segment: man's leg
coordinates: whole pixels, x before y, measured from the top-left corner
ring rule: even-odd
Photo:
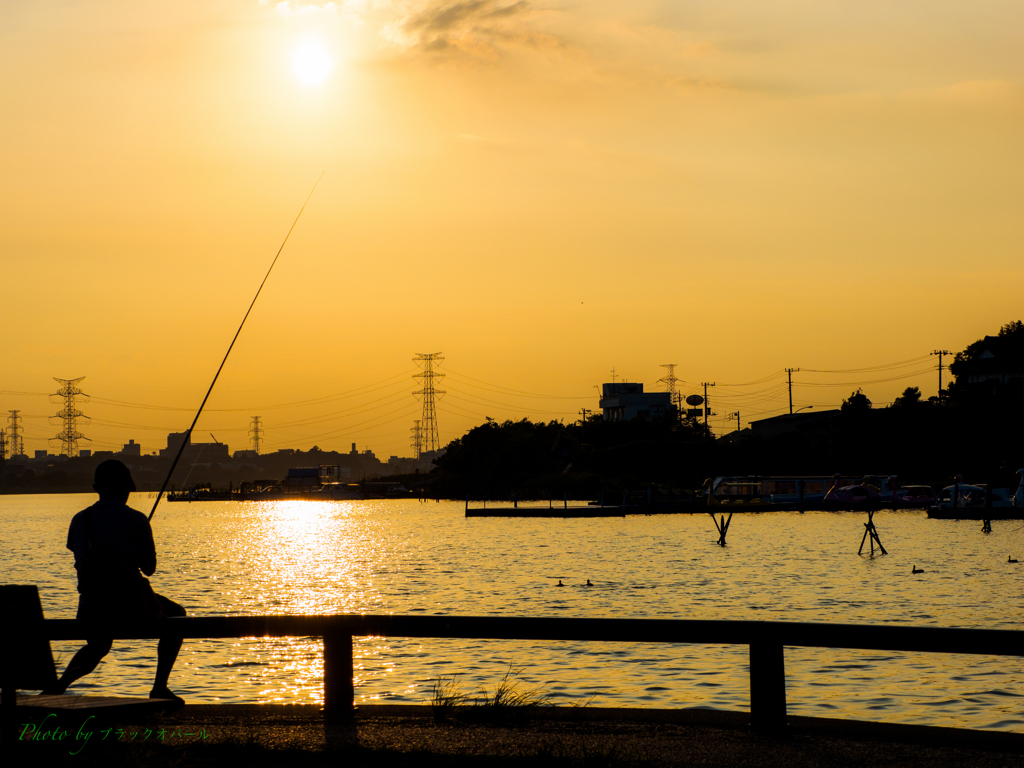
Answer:
[[[112,638],[92,638],[87,640],[87,644],[76,653],[59,679],[56,685],[43,691],[44,694],[63,694],[72,683],[93,671],[99,663],[110,651],[112,644]]]
[[[153,688],[150,694],[150,698],[162,698],[182,700],[171,692],[168,688],[168,679],[183,642],[181,637],[162,637],[159,641],[157,650],[158,656],[156,674]],[[186,611],[183,606],[160,595],[156,595],[161,607],[164,618],[179,617],[186,616]]]

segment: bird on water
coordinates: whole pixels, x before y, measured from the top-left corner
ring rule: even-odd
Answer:
[[[590,587],[594,586],[588,578],[585,586]],[[1016,561],[1012,561],[1010,562],[1014,562]]]
[[[560,578],[556,586],[559,587],[563,587],[565,586],[562,582]]]
[[[915,564],[912,568],[912,573],[915,574],[924,573],[924,569],[917,569]]]
[[[1008,563],[1017,563],[1020,562],[1016,559],[1012,558],[1012,556],[1008,556]]]

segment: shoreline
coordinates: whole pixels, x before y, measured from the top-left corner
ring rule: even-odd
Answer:
[[[128,740],[130,732],[142,736],[141,726],[122,725],[122,740],[85,744],[74,757],[64,744],[23,741],[3,749],[15,765],[37,765],[43,751],[57,760],[67,752],[67,765],[104,764],[202,766],[241,762],[250,766],[355,766],[426,765],[465,766],[484,764],[535,768],[540,765],[597,766],[742,765],[794,768],[829,765],[989,767],[1024,764],[1024,733],[790,716],[788,726],[780,732],[752,732],[748,713],[708,709],[643,709],[580,707],[545,707],[492,712],[486,721],[464,709],[443,722],[436,722],[430,705],[361,705],[351,721],[324,720],[322,708],[312,705],[237,704],[233,705],[188,705],[175,712],[149,719],[144,729],[180,734],[176,741]]]

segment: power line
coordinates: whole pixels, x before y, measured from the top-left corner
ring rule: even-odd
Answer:
[[[804,369],[805,372],[837,374],[840,373],[850,373],[873,372],[908,366],[918,364],[922,361],[927,359],[928,355],[912,358],[907,360],[854,369],[838,369],[834,370],[812,369]]]
[[[500,393],[516,394],[521,396],[534,398],[567,400],[578,399],[593,399],[591,395],[575,396],[547,395],[527,392],[485,382],[454,371],[445,367],[446,374],[457,379],[461,378],[482,385],[480,388],[485,389],[489,388]]]

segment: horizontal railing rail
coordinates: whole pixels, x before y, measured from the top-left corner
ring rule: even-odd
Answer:
[[[1014,630],[722,620],[699,620],[373,615],[340,614],[189,617],[103,624],[102,634],[117,639],[147,639],[168,636],[185,638],[298,637],[322,637],[324,641],[324,699],[326,712],[344,715],[351,712],[354,699],[352,637],[365,636],[463,639],[748,645],[750,649],[751,723],[756,727],[772,729],[786,724],[784,646],[863,650],[1024,656],[1024,631]],[[27,631],[48,640],[80,640],[96,634],[96,626],[77,620],[47,619],[41,626]]]

